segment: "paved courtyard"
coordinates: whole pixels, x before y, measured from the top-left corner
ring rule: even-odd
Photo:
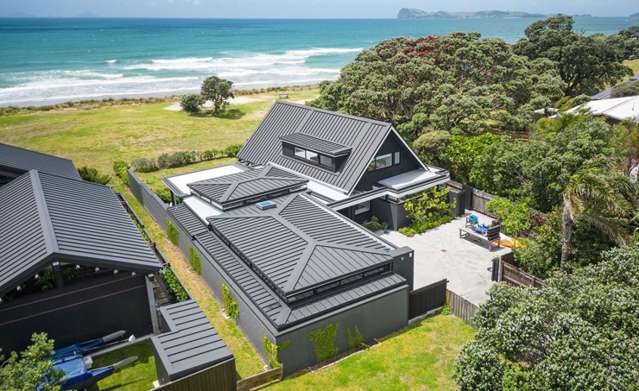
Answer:
[[[382,237],[398,246],[409,246],[415,251],[414,270],[414,290],[445,278],[448,279],[448,289],[474,304],[478,305],[486,301],[488,297],[486,293],[493,283],[491,277],[492,259],[511,251],[507,248],[496,249],[492,252],[484,245],[467,239],[459,238],[459,228],[465,224],[465,217],[460,217],[451,222],[413,237],[407,237],[396,231],[381,234]],[[487,216],[474,212],[479,216],[480,223],[489,224],[492,220]]]

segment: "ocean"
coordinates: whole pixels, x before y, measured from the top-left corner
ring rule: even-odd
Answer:
[[[337,78],[341,67],[354,59],[358,52],[388,38],[402,36],[441,35],[456,31],[476,31],[487,37],[497,37],[512,42],[522,37],[526,26],[536,20],[529,18],[401,20],[392,19],[320,20],[174,19],[63,18],[0,18],[0,106],[26,106],[51,104],[73,100],[173,95],[197,90],[202,80],[207,76],[214,75],[234,81],[234,88],[245,89],[316,83]],[[631,25],[632,20],[624,18],[576,17],[575,29],[587,34],[600,33],[609,34]]]

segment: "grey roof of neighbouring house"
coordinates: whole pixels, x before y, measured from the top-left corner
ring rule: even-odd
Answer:
[[[256,130],[237,155],[238,159],[257,165],[262,165],[271,162],[343,190],[347,193],[352,192],[377,151],[393,127],[388,123],[327,111],[287,102],[276,102]],[[294,133],[301,133],[327,142],[351,148],[350,154],[339,172],[334,172],[282,154],[282,144],[281,137],[290,137]]]
[[[67,159],[55,156],[33,151],[6,144],[0,143],[0,166],[15,170],[21,173],[34,169],[48,173],[73,178],[79,179],[80,175],[71,161]]]
[[[289,190],[298,189],[307,183],[307,180],[285,171],[270,165],[267,165],[259,169],[248,170],[244,172],[224,176],[200,181],[188,185],[191,190],[198,195],[207,199],[219,205],[224,209],[228,206],[243,200]]]
[[[340,144],[328,141],[303,133],[293,133],[279,137],[280,140],[299,147],[320,153],[330,156],[341,156],[346,155],[350,152],[351,148]]]
[[[287,328],[311,318],[400,286],[406,286],[406,281],[400,276],[393,273],[381,275],[364,283],[314,299],[309,302],[290,306],[258,274],[258,270],[254,270],[218,236],[207,229],[204,223],[186,206],[179,205],[168,209],[181,227],[188,227],[189,232],[194,238],[194,242],[207,256],[201,261],[211,263],[212,267],[220,268],[227,274],[229,279],[242,291],[272,325],[279,330]],[[337,241],[333,245],[338,248],[343,247],[372,254],[385,253],[385,259],[391,258],[394,247],[382,241],[303,195],[299,193],[272,199],[277,208],[259,212],[269,215],[278,209],[286,217],[281,220],[297,232],[316,244],[306,246],[309,250],[322,241]],[[370,261],[365,254],[360,258],[351,253],[332,259],[326,259],[319,253],[314,259],[306,258],[296,260],[289,257],[286,261],[299,265],[297,279],[302,285],[312,281],[323,280],[332,276],[357,269],[358,263]],[[261,224],[258,231],[250,222],[243,221],[250,224],[244,226],[244,231],[251,231],[254,238],[263,238],[252,243],[264,250],[266,255],[276,258],[278,248],[282,254],[291,252],[278,238],[281,232],[265,232],[261,230],[267,225]],[[242,216],[256,205],[226,211],[226,215],[239,217],[238,223],[242,224]],[[250,241],[242,241],[240,245],[244,248],[251,245]],[[286,233],[287,239],[297,242],[292,234]],[[241,234],[242,229],[239,225],[235,232]],[[307,261],[308,268],[301,267]],[[267,221],[273,218],[265,215]],[[257,250],[251,249],[252,255]],[[320,252],[324,250],[320,244]],[[313,205],[306,205],[307,201]]]
[[[209,321],[196,302],[191,300],[161,307],[160,312],[170,331],[152,337],[152,342],[163,366],[171,380],[175,380],[233,358],[233,354],[229,350],[222,339],[211,325]]]
[[[113,191],[106,186],[31,170],[0,188],[0,256],[0,292],[10,289],[31,276],[53,259],[81,264],[144,271],[157,271],[161,265]]]

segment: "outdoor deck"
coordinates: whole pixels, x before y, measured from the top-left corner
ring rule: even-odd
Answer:
[[[448,289],[474,304],[479,305],[487,300],[487,291],[493,284],[491,277],[492,259],[512,251],[507,248],[495,249],[491,251],[483,244],[459,237],[459,228],[464,225],[465,217],[460,217],[446,224],[413,237],[407,237],[396,231],[391,231],[380,236],[399,246],[408,246],[414,249],[415,253],[414,276],[414,290],[445,278],[449,280]],[[490,223],[493,219],[476,212],[472,212],[479,216],[480,223]]]

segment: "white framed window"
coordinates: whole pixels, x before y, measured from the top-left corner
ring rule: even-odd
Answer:
[[[306,151],[303,149],[296,147],[295,148],[294,153],[296,157],[303,159],[306,159]]]
[[[375,158],[375,168],[377,169],[381,169],[389,167],[393,165],[393,154],[390,153],[388,154],[381,155]]]
[[[393,157],[393,164],[395,165],[399,165],[401,161],[400,160],[400,152],[394,152]]]
[[[321,165],[330,169],[334,171],[335,167],[334,159],[330,157],[324,155],[320,155],[320,165]]]
[[[317,153],[310,151],[307,150],[306,153],[306,159],[314,163],[319,164],[319,156]]]
[[[366,202],[361,203],[354,206],[354,214],[357,215],[365,213],[370,211],[371,210],[371,206],[370,201],[366,201]]]

